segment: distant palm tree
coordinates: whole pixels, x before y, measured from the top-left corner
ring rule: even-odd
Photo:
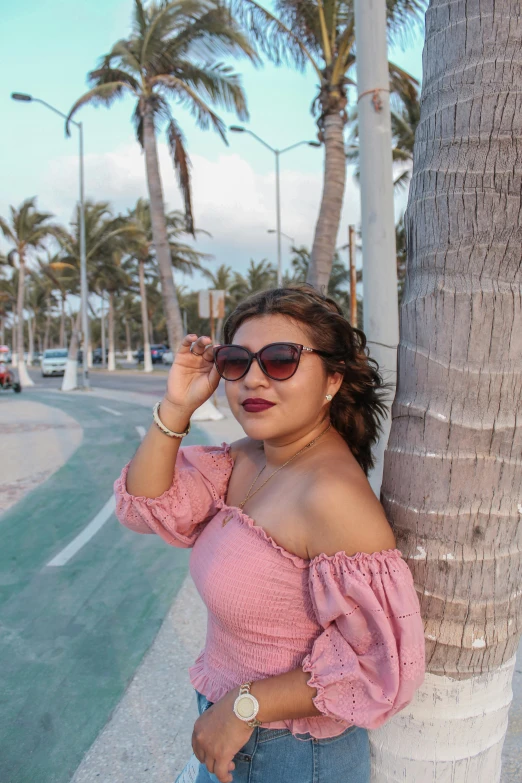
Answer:
[[[120,264],[115,261],[115,254],[126,252],[139,239],[140,231],[134,222],[125,216],[113,216],[108,202],[104,201],[96,202],[89,200],[84,204],[86,245],[85,249],[88,279],[90,290],[109,290],[103,287],[103,281],[108,281],[109,269],[115,268]],[[72,231],[63,235],[60,241],[63,251],[62,263],[67,264],[74,269],[76,285],[79,285],[80,256],[79,214],[78,207],[72,225]],[[77,381],[78,334],[80,326],[80,311],[76,316],[69,346],[69,374],[64,377],[63,388],[75,388]],[[114,286],[115,273],[109,285]]]
[[[15,345],[17,354],[19,380],[22,386],[30,386],[34,385],[27,371],[24,358],[24,313],[25,283],[27,264],[33,251],[42,247],[46,239],[53,237],[58,238],[63,236],[64,231],[62,227],[55,223],[50,222],[53,215],[49,213],[39,212],[36,207],[36,197],[24,200],[19,208],[10,207],[10,221],[0,216],[0,230],[12,246],[6,258],[6,262],[14,268],[18,263],[18,286],[16,310],[17,314],[17,337]]]
[[[251,259],[245,276],[237,272],[234,273],[234,281],[230,287],[230,292],[231,302],[233,307],[243,299],[254,293],[273,287],[277,285],[277,274],[275,269],[271,263],[264,259],[257,263]]]
[[[355,84],[350,74],[355,65],[355,28],[353,0],[272,0],[273,13],[260,3],[253,0],[231,0],[231,8],[268,56],[277,63],[290,62],[301,70],[310,65],[319,84],[312,110],[317,120],[319,136],[325,147],[325,162],[322,200],[314,238],[307,281],[318,287],[327,285],[333,262],[346,182],[346,164],[344,146],[344,129],[347,122],[348,88]],[[386,0],[389,36],[393,38],[417,22],[427,0]],[[389,63],[391,90],[408,83],[412,77],[397,66]]]
[[[350,299],[351,293],[349,289],[350,277],[349,268],[342,261],[337,250],[336,250],[327,289],[327,294],[338,302],[347,316],[350,314]],[[305,246],[298,247],[292,247],[292,255],[291,262],[292,272],[285,275],[284,280],[284,284],[306,281],[310,262],[310,251]],[[362,270],[356,270],[356,282],[362,282]]]
[[[153,234],[152,216],[149,202],[145,199],[139,198],[136,203],[134,209],[129,212],[129,218],[135,222],[139,230],[139,236],[138,240],[130,251],[130,255],[137,263],[142,316],[144,359],[144,372],[152,372],[147,305],[147,297],[145,281],[146,269],[156,265],[156,255]],[[170,256],[172,267],[190,275],[197,270],[207,275],[207,269],[201,265],[202,260],[211,259],[210,255],[202,253],[179,241],[180,236],[187,233],[186,223],[181,211],[172,211],[165,216]],[[194,233],[207,233],[196,231]]]
[[[194,232],[190,180],[190,166],[182,130],[171,110],[170,101],[189,109],[201,128],[214,128],[225,141],[225,125],[212,109],[212,103],[234,111],[241,120],[248,117],[245,98],[238,75],[219,58],[231,55],[244,55],[256,62],[257,56],[224,3],[210,0],[156,0],[145,7],[141,0],[135,0],[131,37],[117,42],[109,53],[101,59],[99,67],[87,74],[91,89],[76,102],[70,111],[69,119],[86,103],[109,106],[119,97],[130,94],[136,101],[133,119],[138,141],[144,150],[149,195],[152,217],[152,230],[160,274],[170,347],[175,351],[183,337],[181,317],[174,286],[158,158],[156,132],[166,122],[167,140],[184,199],[187,231]]]

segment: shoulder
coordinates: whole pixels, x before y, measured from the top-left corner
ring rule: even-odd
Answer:
[[[371,554],[396,547],[395,537],[379,500],[376,496],[360,466],[349,465],[345,466],[325,465],[315,476],[303,493],[300,502],[300,510],[306,524],[308,553],[310,560],[322,553],[331,556],[343,550],[350,557],[359,552]]]
[[[235,441],[230,444],[230,455],[235,462],[239,458],[246,456],[252,456],[262,450],[263,442],[254,440],[248,436]]]

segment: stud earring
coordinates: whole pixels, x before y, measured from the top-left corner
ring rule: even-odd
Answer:
[[[328,394],[324,397],[326,397],[326,400],[330,402],[332,399],[332,395],[330,394]]]

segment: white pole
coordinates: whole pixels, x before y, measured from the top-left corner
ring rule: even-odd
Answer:
[[[396,383],[397,371],[397,351],[399,332],[394,211],[388,62],[386,35],[386,0],[354,0],[356,38],[359,140],[363,257],[364,324],[363,329],[367,337],[371,356],[376,359],[385,381]],[[391,426],[391,413],[383,424],[383,434],[375,449],[376,465],[368,477],[375,494],[379,497],[383,470],[383,457]],[[390,407],[394,392],[390,389],[388,396]]]
[[[280,191],[280,151],[275,149],[276,175],[276,209],[277,253],[277,286],[282,288],[282,263],[281,240],[281,214]]]

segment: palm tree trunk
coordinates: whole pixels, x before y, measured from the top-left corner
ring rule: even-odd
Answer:
[[[125,317],[124,321],[126,337],[126,349],[127,355],[126,359],[128,363],[133,362],[132,351],[131,338],[130,327],[129,322],[127,317]]]
[[[24,353],[24,309],[25,287],[25,261],[21,253],[19,256],[19,272],[17,298],[17,311],[18,315],[17,326],[17,338],[18,358],[17,362],[18,378],[22,387],[33,386],[34,384],[28,373],[25,362]]]
[[[34,315],[29,312],[28,315],[28,333],[29,341],[28,360],[27,362],[30,367],[33,363],[34,347],[34,320],[33,322]]]
[[[114,320],[114,293],[109,290],[108,296],[109,300],[108,323],[109,353],[108,351],[108,370],[113,372],[116,368],[115,363],[115,348],[114,331],[115,327]]]
[[[147,295],[144,274],[144,264],[139,261],[139,276],[140,298],[143,336],[144,358],[144,372],[152,372],[153,370],[150,348],[149,333],[149,327],[147,303]]]
[[[427,13],[420,123],[416,133],[413,174],[406,217],[408,260],[401,314],[397,391],[392,410],[392,426],[385,457],[381,500],[396,532],[398,545],[413,571],[425,624],[427,675],[408,708],[371,734],[374,779],[380,781],[429,781],[498,783],[506,728],[522,609],[520,526],[522,487],[520,412],[522,405],[521,283],[519,217],[522,206],[520,183],[522,120],[520,108],[522,35],[514,34],[513,2],[504,0],[482,5],[478,16],[472,3],[452,4],[450,24],[445,1],[432,0]]]
[[[341,114],[337,113],[326,116],[324,123],[324,136],[325,160],[323,190],[319,215],[316,227],[307,279],[315,288],[326,292],[331,272],[340,222],[346,181],[346,158],[343,133],[345,122]]]
[[[60,346],[62,347],[66,345],[65,324],[65,297],[62,292],[61,299],[61,310],[60,333]]]
[[[106,341],[105,318],[105,305],[104,292],[102,291],[100,295],[102,299],[101,306],[101,345],[102,359],[101,364],[102,368],[106,368]]]
[[[167,324],[167,329],[170,347],[175,353],[183,339],[183,330],[180,310],[174,285],[171,256],[168,240],[163,193],[158,160],[156,138],[153,118],[151,113],[147,110],[143,119],[143,135],[152,227],[152,232],[160,276],[163,302]]]
[[[68,352],[68,357],[61,389],[63,391],[70,391],[78,388],[77,375],[78,377],[78,362],[79,336],[81,320],[81,307],[74,320]]]
[[[49,346],[49,341],[51,321],[50,302],[48,299],[46,302],[46,319],[44,335],[43,344],[43,351],[47,350]]]

